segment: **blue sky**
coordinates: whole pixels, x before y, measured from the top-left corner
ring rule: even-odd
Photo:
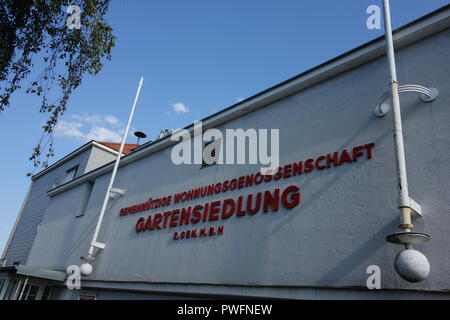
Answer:
[[[55,138],[56,155],[53,162],[92,139],[112,141],[117,140],[127,118],[140,76],[146,77],[132,126],[154,138],[162,129],[183,127],[330,59],[383,34],[383,30],[370,30],[366,28],[367,8],[371,4],[381,5],[381,0],[327,0],[311,1],[289,0],[194,0],[190,1],[182,0],[113,0],[107,19],[118,38],[112,56],[99,75],[87,77],[71,98],[68,111],[61,119]],[[33,167],[28,159],[41,134],[41,126],[46,117],[38,112],[39,99],[18,91],[13,97],[10,109],[0,113],[0,134],[3,138],[0,162],[0,251],[4,247],[30,182],[26,175]],[[449,0],[390,0],[394,29],[448,4]],[[128,142],[135,143],[135,137],[130,137]],[[37,69],[41,66],[36,60]]]

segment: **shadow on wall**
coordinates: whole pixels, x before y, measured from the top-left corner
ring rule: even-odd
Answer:
[[[334,268],[323,276],[316,284],[320,286],[330,286],[336,284],[339,280],[344,278],[349,273],[356,269],[357,266],[371,257],[379,249],[387,244],[385,237],[397,227],[399,222],[397,215],[393,220],[377,232],[374,236],[369,239],[358,248],[350,254]]]
[[[309,200],[307,199],[302,199],[302,210],[306,210],[314,201],[320,200],[321,196],[327,193],[333,187],[335,183],[341,179],[346,175],[348,171],[352,169],[352,166],[340,166],[342,167],[334,168],[339,170],[332,180],[325,184],[323,188],[316,193],[314,198]],[[335,150],[338,151],[343,150],[353,146],[355,140],[359,137],[361,132],[367,131],[369,127],[377,123],[378,122],[374,121],[375,116],[371,116],[367,121],[362,124],[359,128],[355,130],[355,134],[351,136]],[[317,179],[317,175],[313,172],[310,174],[303,177],[302,176],[301,189],[305,189],[308,188],[309,184],[312,180]],[[274,227],[271,231],[272,234],[276,233],[284,224],[289,224],[294,217],[293,215],[289,215],[287,219],[283,220],[279,225]],[[390,134],[390,130],[386,130],[383,134],[371,140],[376,143],[384,140]],[[363,164],[355,163],[358,165],[365,165]]]

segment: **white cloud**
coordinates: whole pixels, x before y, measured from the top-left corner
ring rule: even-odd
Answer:
[[[105,121],[106,121],[112,125],[116,125],[119,124],[119,119],[117,117],[110,115],[109,115],[105,117]]]
[[[112,115],[103,116],[99,115],[92,115],[85,113],[79,115],[73,114],[67,117],[70,120],[59,120],[55,128],[55,135],[60,137],[73,138],[84,142],[92,140],[111,142],[121,142],[123,131],[120,127],[120,120],[116,117]]]
[[[86,140],[95,140],[99,141],[116,142],[121,142],[122,138],[122,137],[118,132],[108,129],[104,127],[94,126],[86,136]]]
[[[177,102],[172,105],[174,110],[177,114],[182,113],[187,113],[189,110],[189,108],[184,104],[180,102]]]
[[[64,136],[76,138],[81,138],[85,135],[79,129],[83,126],[82,123],[76,122],[68,122],[60,119],[55,127],[55,135],[60,136]]]

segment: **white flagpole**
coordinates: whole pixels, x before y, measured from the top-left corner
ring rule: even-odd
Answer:
[[[118,155],[116,160],[109,184],[107,189],[105,195],[96,227],[93,236],[86,259],[88,261],[93,259],[94,248],[105,249],[105,244],[97,242],[99,232],[106,209],[118,168],[122,155],[124,147],[128,134],[129,130],[134,114],[135,109],[138,99],[143,82],[144,77],[141,77],[135,97],[134,101],[128,121],[122,140]]]
[[[395,58],[390,13],[389,0],[383,0],[385,26],[386,46],[387,55],[391,79],[391,89],[394,118],[394,138],[396,153],[396,157],[399,185],[399,205],[401,212],[401,221],[400,228],[408,232],[412,230],[410,202],[408,190],[404,144],[400,103],[398,88],[399,84],[397,78]]]
[[[409,197],[406,166],[406,161],[404,145],[402,124],[399,91],[399,84],[397,78],[391,20],[389,0],[383,0],[385,31],[386,48],[391,80],[391,95],[394,117],[394,140],[396,155],[397,172],[399,183],[399,204],[401,223],[398,227],[403,231],[386,236],[386,240],[391,243],[404,244],[405,250],[401,251],[395,258],[395,270],[402,278],[410,282],[417,282],[425,280],[430,275],[430,264],[426,256],[420,252],[413,249],[413,245],[425,243],[430,240],[430,236],[426,234],[418,232],[412,232],[413,227],[411,217],[411,213],[412,209],[411,204],[413,200]]]

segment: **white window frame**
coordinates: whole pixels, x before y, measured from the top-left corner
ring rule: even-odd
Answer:
[[[47,300],[51,300],[51,296],[53,291],[53,286],[52,286],[48,284],[43,284],[40,286],[40,290],[39,290],[37,295],[36,300],[42,300],[42,297],[44,293],[46,287],[49,287],[50,289],[49,291]]]
[[[5,288],[4,287],[4,292],[2,293],[1,300],[6,300],[8,298],[7,300],[10,300],[14,299],[14,296],[17,289],[17,286],[21,284],[20,283],[17,278],[10,278],[8,277]],[[9,297],[5,297],[7,293],[9,293]],[[10,287],[10,286],[12,282],[14,286]],[[10,293],[6,290],[11,289]]]
[[[6,292],[7,288],[9,284],[9,278],[7,277],[0,277],[0,283],[2,283],[0,287],[0,301],[4,299],[3,298]]]

